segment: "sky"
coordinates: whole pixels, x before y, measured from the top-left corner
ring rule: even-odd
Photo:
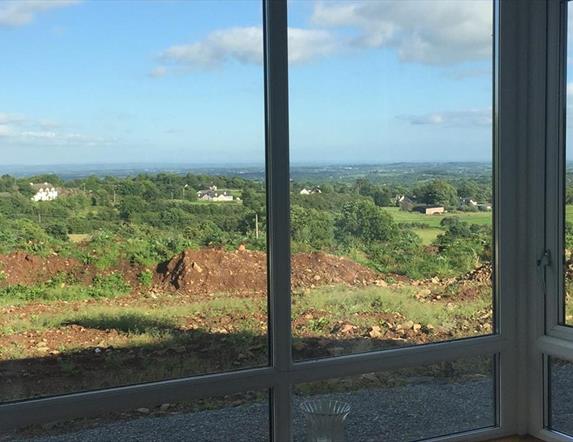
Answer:
[[[0,154],[4,165],[100,164],[105,163],[260,164],[264,162],[264,85],[261,2],[256,0],[113,0],[0,0]],[[492,0],[367,0],[363,1],[289,0],[289,91],[291,159],[293,163],[380,163],[410,161],[492,161]]]

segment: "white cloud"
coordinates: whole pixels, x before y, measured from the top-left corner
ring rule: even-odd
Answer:
[[[492,30],[493,14],[491,0],[481,0],[465,1],[455,0],[435,2],[412,0],[391,1],[317,2],[311,20],[319,26],[356,28],[359,34],[353,39],[352,44],[358,47],[395,49],[401,61],[437,65],[449,65],[462,62],[489,59],[492,54]]]
[[[162,52],[160,56],[161,60],[181,65],[190,68],[209,69],[219,67],[225,63],[233,61],[243,64],[263,64],[263,35],[261,27],[236,27],[212,32],[203,40],[187,44],[175,45]],[[288,33],[289,55],[289,61],[294,64],[307,62],[319,57],[327,55],[336,51],[338,47],[336,40],[330,32],[322,30],[312,30],[296,28],[289,28]],[[164,75],[167,71],[165,67],[157,67],[152,73],[156,71]]]
[[[492,110],[491,109],[474,109],[458,111],[437,112],[419,115],[409,115],[399,116],[400,119],[408,121],[411,125],[426,125],[448,127],[488,126],[492,126]]]
[[[9,113],[4,113],[0,112],[0,138],[4,142],[11,144],[62,146],[77,146],[79,147],[107,145],[112,144],[115,140],[102,137],[83,134],[60,128],[60,125],[50,120],[38,120],[26,118]]]
[[[64,7],[76,4],[80,2],[80,0],[2,0],[0,3],[0,26],[20,26],[28,24],[32,22],[37,14],[52,9]]]

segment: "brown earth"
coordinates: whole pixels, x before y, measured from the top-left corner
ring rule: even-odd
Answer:
[[[255,294],[265,293],[267,285],[267,255],[263,252],[241,250],[230,252],[218,249],[193,250],[189,249],[156,267],[154,275],[154,283],[157,289],[175,290],[183,293],[200,295],[219,292],[232,293]],[[65,273],[72,275],[79,281],[89,284],[96,274],[120,271],[133,288],[138,286],[137,275],[142,269],[123,262],[114,268],[103,271],[74,259],[54,255],[46,257],[37,256],[22,252],[17,252],[7,255],[0,255],[0,269],[5,275],[1,285],[31,285],[45,282],[59,274]],[[292,258],[292,288],[312,288],[316,286],[336,284],[359,285],[368,285],[380,280],[380,275],[368,268],[345,258],[316,252],[297,254]]]
[[[73,273],[75,274],[84,270],[85,266],[76,260],[55,255],[44,257],[33,255],[23,252],[15,252],[8,255],[0,255],[0,269],[4,275],[3,283],[7,285],[12,285],[16,284],[29,285],[45,281],[55,276],[60,273]]]
[[[230,252],[214,249],[204,249],[202,250],[187,250],[176,256],[166,263],[159,265],[157,269],[156,282],[168,289],[170,288],[186,293],[201,294],[222,292],[245,293],[264,293],[267,287],[267,253],[246,250]],[[372,270],[346,258],[320,253],[302,253],[293,255],[292,262],[292,288],[311,288],[321,285],[343,284],[352,285],[368,285],[380,280],[381,276]]]

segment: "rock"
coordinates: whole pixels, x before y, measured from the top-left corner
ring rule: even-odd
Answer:
[[[372,326],[368,334],[372,338],[377,338],[382,337],[383,334],[380,326],[374,325],[376,326]]]
[[[202,273],[203,271],[203,269],[194,261],[191,266],[193,269],[199,273]]]
[[[312,280],[319,281],[321,280],[321,276],[320,275],[316,275],[312,278],[314,279]]]
[[[143,408],[138,408],[136,411],[143,414],[148,414],[150,413],[150,409],[149,408],[145,408],[141,407]]]
[[[238,251],[242,252],[246,250],[246,248],[244,244],[240,244],[238,248]]]
[[[353,333],[356,327],[350,324],[346,324],[341,327],[340,332],[346,334],[348,334]]]
[[[422,327],[421,324],[415,323],[412,328],[416,333],[420,331]]]
[[[162,413],[163,412],[167,411],[171,406],[171,404],[167,403],[165,403],[163,404],[159,407],[159,409]]]
[[[402,328],[406,330],[412,329],[414,325],[414,322],[412,321],[407,321],[402,324]]]
[[[421,289],[416,295],[416,297],[425,297],[430,295],[431,294],[431,290],[429,289]]]

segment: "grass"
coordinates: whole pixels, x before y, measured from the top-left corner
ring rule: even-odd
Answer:
[[[398,207],[389,207],[383,209],[391,214],[395,221],[400,224],[423,224],[427,227],[413,228],[414,232],[421,238],[423,245],[430,245],[436,237],[445,230],[439,225],[444,218],[453,217],[457,217],[464,221],[472,224],[485,225],[492,225],[493,215],[491,211],[485,212],[454,212],[443,214],[427,215],[416,212],[401,211]],[[567,206],[567,213],[573,217],[573,206]]]
[[[425,229],[419,228],[412,230],[421,238],[423,245],[429,245],[436,239],[438,235],[444,232],[444,230],[437,228],[427,228]]]
[[[415,298],[416,290],[411,287],[397,288],[371,287],[355,289],[341,286],[317,289],[306,294],[297,296],[293,308],[293,318],[302,317],[307,311],[317,311],[324,312],[324,317],[315,318],[310,327],[315,332],[319,328],[326,329],[336,321],[349,321],[358,326],[373,326],[368,314],[379,313],[397,313],[411,321],[424,325],[437,325],[449,328],[459,318],[470,318],[478,312],[491,306],[491,297],[486,295],[473,301],[456,304],[450,309],[445,308],[444,303],[421,303]]]
[[[475,224],[484,225],[490,225],[492,222],[492,212],[450,212],[445,214],[427,215],[416,212],[409,212],[400,210],[398,207],[383,208],[389,212],[398,223],[423,223],[428,225],[428,227],[440,228],[440,223],[444,218],[451,217],[457,217],[464,221]],[[573,207],[571,207],[572,211],[573,214]]]
[[[68,234],[68,237],[71,242],[76,244],[80,243],[87,242],[91,239],[91,235],[89,234]]]
[[[91,285],[87,286],[78,282],[71,275],[65,274],[61,274],[42,284],[38,284],[33,286],[15,285],[0,288],[0,305],[13,305],[38,301],[44,302],[59,301],[75,301],[93,298],[112,298],[127,294],[132,289],[119,273],[112,273],[108,275],[98,275],[94,277]]]

